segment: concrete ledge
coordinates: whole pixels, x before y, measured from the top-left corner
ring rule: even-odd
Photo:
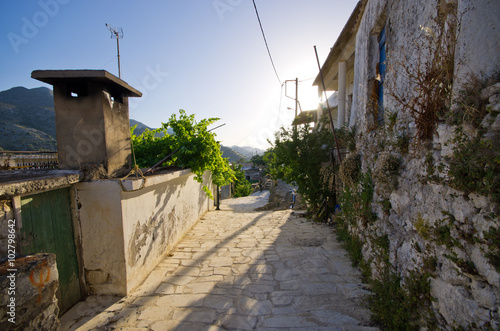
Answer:
[[[0,172],[0,198],[16,196],[59,188],[71,185],[79,182],[82,177],[82,172],[75,170],[53,170],[40,170],[6,171]]]

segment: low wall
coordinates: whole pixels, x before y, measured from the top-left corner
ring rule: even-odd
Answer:
[[[227,185],[220,187],[220,199],[227,199],[232,197],[231,191],[232,185],[232,184],[228,185]]]
[[[78,183],[77,188],[78,211],[81,229],[84,272],[88,289],[91,294],[100,294],[125,295],[138,286],[164,256],[201,217],[201,216],[214,205],[202,190],[202,185],[195,181],[190,170],[181,170],[147,177],[145,186],[141,188],[142,180],[136,179],[123,181],[124,192],[118,180],[108,180]],[[211,183],[211,175],[207,173],[204,177],[204,183]]]
[[[2,296],[0,296],[0,330],[59,330],[60,323],[57,317],[59,312],[56,296],[56,292],[58,288],[58,273],[56,263],[56,259],[54,254],[37,254],[17,259],[10,264],[10,262],[6,262],[0,265],[0,288],[2,292]]]

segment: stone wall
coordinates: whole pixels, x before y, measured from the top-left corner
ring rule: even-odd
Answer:
[[[138,286],[141,282],[164,256],[201,217],[207,211],[213,207],[213,202],[203,192],[201,184],[193,180],[194,176],[189,169],[148,176],[144,186],[142,179],[130,179],[123,182],[123,190],[118,180],[107,180],[78,183],[77,188],[78,210],[75,211],[80,219],[84,272],[89,293],[105,295],[125,295]],[[211,183],[211,176],[207,173],[204,177],[204,183]],[[212,185],[208,184],[213,192]]]
[[[421,35],[435,33],[435,18],[453,10],[464,34],[458,34],[455,63],[454,97],[458,98],[460,89],[471,85],[468,80],[474,73],[488,78],[498,74],[500,47],[498,40],[500,3],[493,1],[461,1],[427,0],[422,2],[369,0],[357,36],[353,111],[349,125],[357,127],[357,150],[352,152],[361,155],[361,170],[372,178],[374,192],[370,207],[376,217],[366,217],[349,226],[350,233],[361,240],[363,257],[368,264],[374,278],[381,277],[381,270],[389,270],[402,279],[401,286],[409,285],[416,274],[425,275],[430,283],[431,307],[434,322],[445,328],[498,328],[500,324],[500,267],[496,262],[499,257],[495,242],[500,224],[498,200],[490,196],[454,189],[448,171],[453,160],[458,128],[470,139],[476,137],[481,141],[491,141],[498,146],[500,134],[500,85],[493,80],[490,87],[477,91],[486,103],[487,115],[479,119],[480,125],[471,125],[465,122],[451,123],[443,116],[437,116],[432,138],[425,141],[417,139],[417,125],[414,116],[395,98],[404,91],[411,91],[406,96],[419,98],[419,93],[414,81],[409,80],[401,70],[403,65],[411,69],[424,65],[430,52],[425,43],[429,41]],[[385,123],[379,126],[369,105],[370,81],[377,59],[372,43],[381,26],[386,25],[387,41],[387,73],[384,94]],[[387,261],[380,258],[382,249],[380,243],[385,237],[388,242]],[[475,42],[476,35],[481,40],[496,41],[481,45]]]
[[[10,266],[7,261],[0,266],[0,288],[2,292],[2,296],[0,296],[0,329],[5,330],[59,330],[60,323],[58,317],[59,309],[57,304],[56,293],[58,286],[58,274],[56,263],[55,255],[51,254],[36,254],[17,259]]]

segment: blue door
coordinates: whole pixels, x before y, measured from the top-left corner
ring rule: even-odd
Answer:
[[[385,26],[381,32],[379,36],[379,71],[380,79],[378,91],[378,122],[383,124],[384,120],[384,110],[383,103],[384,85],[386,69],[386,39]]]

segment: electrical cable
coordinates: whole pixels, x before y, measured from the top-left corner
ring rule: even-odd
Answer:
[[[299,80],[299,84],[300,83],[311,80],[315,79],[315,77],[310,77],[312,78],[308,78],[303,80]]]
[[[265,35],[261,22],[260,18],[255,1],[256,0],[252,0],[260,27],[265,44],[273,67],[275,73],[280,85],[282,84],[282,83],[277,72],[273,59],[271,55],[270,51]]]

